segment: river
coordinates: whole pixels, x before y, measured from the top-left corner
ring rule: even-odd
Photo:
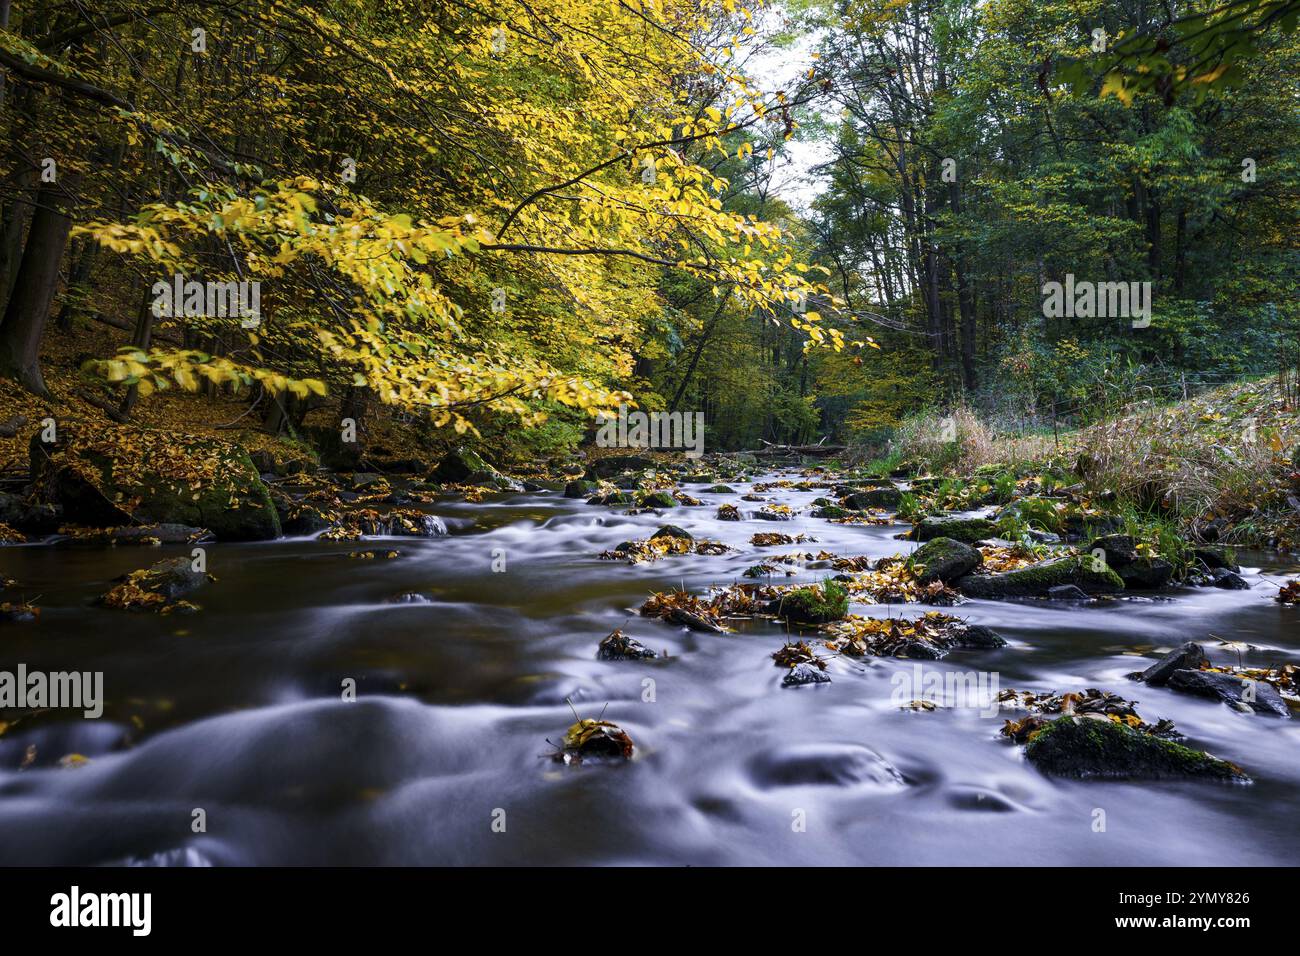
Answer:
[[[756,531],[803,533],[817,538],[806,550],[878,557],[912,550],[892,526],[839,525],[807,515],[819,490],[774,489],[764,494],[801,512],[793,522],[717,521],[714,506],[752,490],[747,482],[731,482],[735,497],[685,487],[711,506],[632,515],[543,492],[429,505],[451,529],[447,536],[347,543],[300,539],[206,546],[213,582],[191,597],[203,610],[192,614],[135,614],[92,605],[115,576],[190,549],[41,545],[0,547],[0,570],[43,608],[39,623],[0,625],[0,668],[103,671],[107,705],[99,721],[52,712],[15,724],[0,740],[0,864],[441,864],[1264,865],[1293,863],[1300,834],[1300,721],[1239,714],[1221,704],[1131,682],[1124,677],[1185,640],[1201,640],[1214,661],[1239,660],[1220,640],[1243,642],[1242,663],[1260,665],[1300,658],[1300,609],[1278,606],[1270,582],[1298,571],[1293,559],[1240,552],[1248,592],[1192,588],[1095,604],[971,601],[943,610],[996,629],[1010,644],[998,650],[958,650],[924,669],[989,675],[1004,689],[1068,691],[1098,686],[1137,701],[1143,719],[1171,718],[1192,745],[1243,766],[1255,783],[1073,781],[1044,777],[998,732],[1006,716],[971,707],[899,708],[893,678],[919,662],[876,658],[831,660],[828,684],[788,689],[770,655],[783,644],[781,624],[743,622],[730,634],[697,633],[635,614],[652,591],[732,583],[762,555],[796,549],[751,547]],[[548,758],[573,718],[567,697],[582,717],[606,716],[628,732],[637,750],[628,763],[564,766]],[[596,557],[625,539],[647,537],[666,521],[740,549],[724,555],[675,555],[637,566]],[[600,661],[596,644],[617,627],[662,654],[653,662]],[[853,605],[853,612],[909,616],[928,608]],[[397,558],[349,559],[350,551],[391,548]],[[819,582],[827,571],[807,568],[782,582]],[[72,752],[90,758],[80,767],[58,765]],[[348,680],[356,681],[356,701],[342,699]]]

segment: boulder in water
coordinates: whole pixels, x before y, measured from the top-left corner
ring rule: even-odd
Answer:
[[[938,581],[948,584],[972,572],[982,564],[983,558],[981,552],[967,544],[950,538],[938,537],[930,540],[918,548],[909,558],[908,566],[917,576],[918,583],[923,585]]]
[[[1057,718],[1033,736],[1026,749],[1027,760],[1043,772],[1052,775],[1085,778],[1152,779],[1195,778],[1249,783],[1249,777],[1237,766],[1207,754],[1126,726],[1102,715],[1078,716],[1069,715]]]

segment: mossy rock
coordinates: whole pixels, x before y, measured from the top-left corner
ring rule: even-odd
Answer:
[[[913,528],[912,537],[916,540],[923,542],[942,537],[969,544],[988,538],[996,537],[998,532],[996,524],[988,519],[978,518],[950,518],[938,516],[932,516],[924,519]]]
[[[581,479],[575,479],[567,483],[564,487],[564,497],[569,498],[585,498],[597,492],[599,488],[599,484],[593,481]]]
[[[917,574],[918,582],[925,585],[938,580],[946,584],[971,573],[983,563],[983,556],[978,550],[965,543],[946,537],[933,538],[919,547],[908,559],[908,568]]]
[[[636,471],[642,471],[655,468],[655,464],[652,460],[644,457],[632,455],[615,455],[601,458],[593,462],[587,470],[586,477],[595,480],[610,478],[623,472]]]
[[[479,454],[461,445],[448,453],[428,477],[427,481],[439,483],[460,483],[481,481],[490,476],[497,474],[496,469],[483,459]]]
[[[785,593],[771,602],[768,612],[792,624],[816,626],[845,618],[848,608],[848,596],[844,589],[833,583],[819,587],[804,587]]]
[[[812,517],[828,519],[834,519],[848,517],[855,513],[844,508],[834,505],[828,505],[814,509],[811,513]]]
[[[670,492],[661,490],[642,494],[639,501],[640,506],[652,508],[669,508],[676,507],[677,503]]]
[[[602,494],[598,494],[594,495],[588,499],[588,504],[595,505],[615,506],[618,505],[633,505],[634,501],[633,497],[625,491],[617,490]]]
[[[220,441],[129,427],[100,426],[92,434],[89,429],[65,426],[57,443],[48,445],[39,441],[39,434],[33,439],[31,467],[38,493],[62,506],[65,521],[101,528],[146,523],[178,524],[208,529],[220,540],[266,540],[281,536],[280,523],[268,489],[242,446]]]
[[[705,493],[716,494],[736,494],[736,492],[729,486],[725,484],[715,484],[703,490]]]
[[[694,540],[692,535],[687,531],[677,526],[669,524],[662,526],[651,536],[651,540],[662,538],[669,538],[687,540]]]
[[[1109,720],[1075,716],[1064,716],[1055,720],[1032,738],[1026,749],[1026,758],[1042,772],[1053,775],[1086,778],[1153,779],[1185,778],[1212,779],[1235,782],[1249,782],[1250,778],[1237,766],[1210,755]]]
[[[1048,559],[1016,570],[990,575],[969,574],[957,580],[954,585],[965,595],[978,598],[1044,597],[1053,588],[1071,584],[1091,596],[1116,594],[1125,590],[1124,582],[1111,568],[1104,566],[1098,571],[1091,556],[1079,555]]]
[[[844,507],[855,510],[863,510],[871,508],[894,509],[898,507],[901,501],[902,492],[898,489],[891,486],[856,492],[845,496],[841,503]]]

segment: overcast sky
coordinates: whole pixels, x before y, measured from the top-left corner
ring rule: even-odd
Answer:
[[[797,209],[804,209],[823,190],[823,183],[809,174],[812,167],[829,159],[833,153],[825,143],[805,141],[795,138],[785,143],[782,153],[777,156],[773,177],[773,192]],[[791,88],[814,63],[811,55],[822,38],[822,30],[801,34],[791,46],[784,48],[770,47],[756,51],[747,61],[746,70],[756,85],[767,92]],[[761,14],[760,22],[777,26],[780,12],[779,8]],[[760,28],[759,35],[769,31]]]

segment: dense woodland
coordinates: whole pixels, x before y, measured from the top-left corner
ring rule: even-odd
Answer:
[[[710,449],[756,447],[760,441],[881,441],[906,415],[961,403],[1020,428],[1091,420],[1141,388],[1169,396],[1247,375],[1294,374],[1300,267],[1300,3],[1275,0],[1182,3],[923,0],[861,3],[808,0],[748,9],[731,0],[223,1],[2,2],[0,121],[5,129],[0,217],[0,372],[30,393],[128,423],[162,389],[246,404],[246,423],[289,438],[336,430],[339,419],[395,418],[433,444],[470,431],[499,455],[534,456],[566,450],[590,433],[593,413],[629,401],[644,409],[705,412]],[[1135,329],[1127,318],[1044,318],[1041,288],[1069,274],[1096,282],[1151,282],[1151,324]],[[260,282],[260,317],[155,315],[155,282],[187,279]],[[776,176],[793,138],[823,144],[817,198],[793,209]],[[750,64],[785,49],[811,66],[776,90]]]

